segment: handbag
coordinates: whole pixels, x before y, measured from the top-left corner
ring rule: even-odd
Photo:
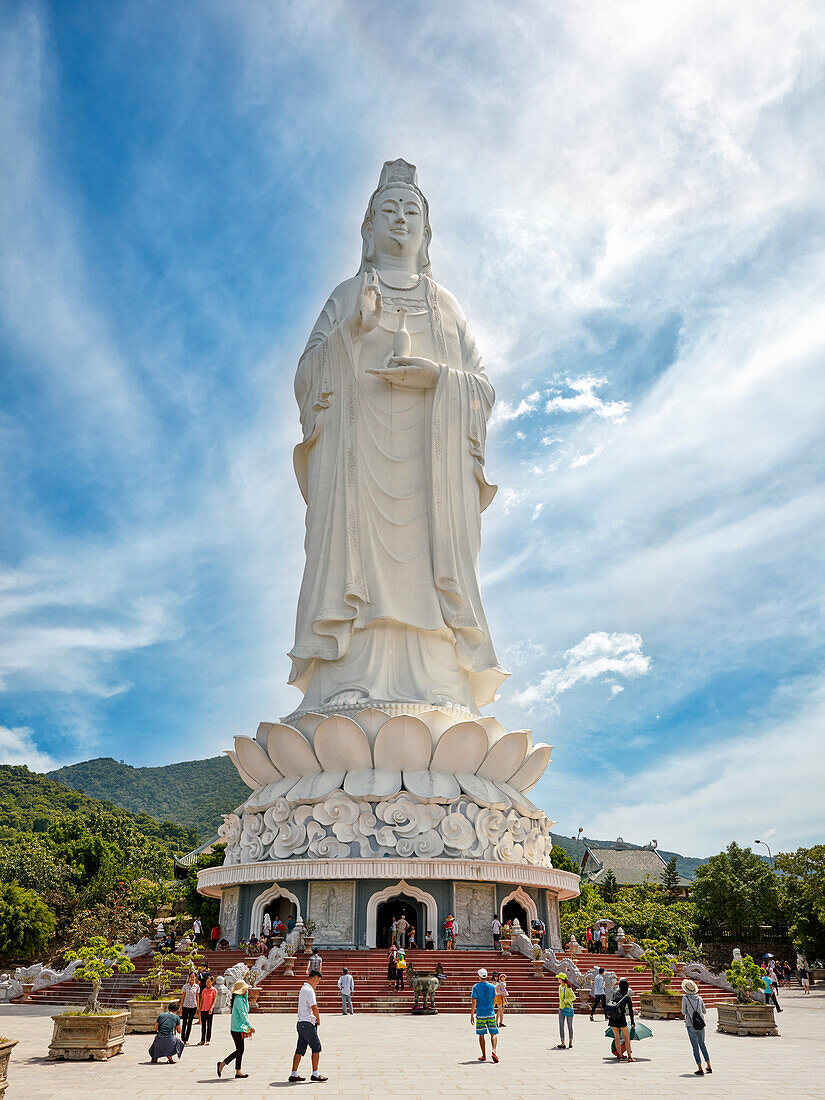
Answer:
[[[572,1006],[568,1006],[561,1009],[561,1014],[565,1017],[574,1017],[574,1010]]]

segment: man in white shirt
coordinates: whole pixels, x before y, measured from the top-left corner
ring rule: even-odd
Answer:
[[[342,1004],[342,1014],[354,1014],[352,1003],[352,995],[354,988],[354,979],[345,966],[343,972],[338,981],[338,987],[341,992]]]
[[[592,1005],[590,1019],[594,1020],[594,1012],[600,1003],[606,1019],[606,997],[604,973],[604,968],[600,967],[596,976],[594,976],[593,995],[594,1000]]]
[[[396,942],[398,947],[402,950],[406,948],[406,935],[408,924],[406,919],[403,915],[397,920],[396,927]]]
[[[491,925],[493,942],[495,950],[500,953],[501,949],[500,941],[501,939],[501,923],[497,915],[494,915]]]
[[[199,917],[196,917],[193,923],[193,938],[197,944],[202,944],[202,923]]]
[[[311,1050],[312,1080],[322,1082],[328,1079],[319,1073],[319,1059],[322,1047],[317,1034],[317,1028],[320,1022],[320,1017],[315,991],[322,975],[314,971],[303,985],[299,993],[297,1026],[298,1038],[289,1081],[298,1082],[305,1080],[297,1073],[301,1060],[308,1048]]]

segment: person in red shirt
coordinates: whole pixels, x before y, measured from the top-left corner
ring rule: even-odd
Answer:
[[[451,950],[455,950],[455,919],[453,915],[448,915],[444,923],[446,938],[446,949]]]
[[[211,1038],[212,1023],[214,1007],[217,993],[211,974],[207,977],[205,986],[201,992],[198,1005],[201,1033],[201,1039],[199,1045],[209,1045]]]
[[[211,946],[212,950],[216,950],[220,938],[221,930],[220,925],[218,924],[212,927],[210,935]]]

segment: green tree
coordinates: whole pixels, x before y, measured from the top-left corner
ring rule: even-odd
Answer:
[[[551,861],[553,868],[572,872],[576,874],[580,874],[580,867],[574,863],[567,853],[564,848],[559,845],[553,844],[551,851]]]
[[[696,944],[697,926],[696,910],[692,902],[680,899],[668,904],[664,901],[661,889],[649,884],[619,890],[616,901],[607,903],[593,886],[585,884],[577,904],[563,902],[561,920],[563,938],[566,943],[573,932],[582,944],[588,926],[592,927],[597,919],[608,917],[639,942],[646,938],[667,940],[683,959],[697,959],[700,953]]]
[[[619,890],[618,884],[612,868],[609,868],[602,883],[599,886],[602,897],[608,903],[614,902],[618,898]]]
[[[776,856],[775,865],[780,873],[780,902],[793,944],[798,949],[804,951],[809,960],[825,959],[825,845],[817,845],[810,848],[800,848],[794,853],[783,853]]]
[[[86,1008],[89,1013],[100,1012],[98,997],[103,980],[112,977],[116,972],[125,973],[133,971],[135,967],[124,951],[123,945],[119,943],[109,943],[104,936],[92,936],[88,942],[77,951],[68,952],[65,957],[67,962],[80,959],[81,965],[74,971],[73,979],[90,982],[92,987]]]
[[[34,891],[12,884],[0,884],[0,957],[12,961],[36,961],[36,957],[44,952],[54,932],[55,924],[55,913]]]
[[[707,863],[697,868],[693,896],[700,919],[717,928],[725,928],[739,938],[745,931],[761,924],[776,924],[780,917],[779,888],[777,877],[769,865],[749,848],[741,848],[734,842],[724,851],[710,858]]]
[[[662,872],[661,877],[661,881],[664,888],[670,896],[677,894],[681,887],[680,877],[677,867],[677,859],[675,854],[668,862]]]
[[[217,843],[213,848],[211,852],[203,854],[188,868],[184,891],[184,900],[188,914],[193,917],[200,917],[205,930],[218,923],[220,904],[218,899],[210,898],[198,892],[197,887],[197,873],[204,868],[223,865],[226,843]]]

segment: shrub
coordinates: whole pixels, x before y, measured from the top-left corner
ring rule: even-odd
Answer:
[[[740,960],[734,959],[730,968],[726,972],[726,978],[729,983],[736,990],[737,1000],[741,1003],[750,1003],[753,999],[752,994],[763,987],[763,971],[751,956],[745,956]]]
[[[34,891],[12,884],[0,884],[0,955],[11,960],[33,960],[46,950],[55,928],[55,913]]]

